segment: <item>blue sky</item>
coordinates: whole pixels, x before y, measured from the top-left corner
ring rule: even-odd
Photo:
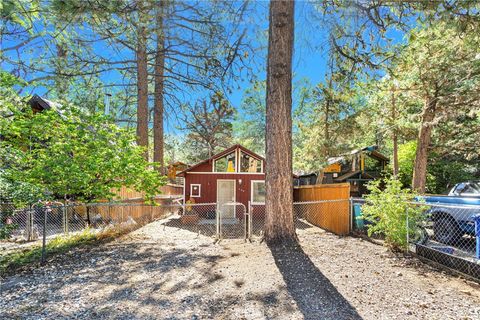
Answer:
[[[302,1],[297,1],[295,11],[295,43],[293,64],[294,84],[306,78],[310,84],[315,85],[324,79],[326,67],[326,61],[328,54],[328,22],[322,21],[315,16],[316,10],[310,2]],[[264,1],[252,2],[252,12],[244,20],[248,38],[252,41],[255,48],[260,48],[249,57],[248,65],[258,81],[266,78],[265,72],[267,53],[268,7],[270,2]],[[92,50],[95,54],[106,56],[113,60],[134,59],[132,52],[128,50],[113,50],[107,42],[94,43]],[[244,92],[250,84],[246,76],[241,75],[242,79],[230,84],[233,89],[232,93],[227,96],[234,107],[239,108],[241,104]],[[195,92],[184,90],[184,92],[174,92],[176,96],[181,96],[183,101],[194,101],[207,92],[199,90]],[[40,56],[45,53],[54,55],[56,48],[52,46],[31,52],[22,52],[26,60],[36,56]],[[121,74],[117,71],[102,73],[101,79],[106,83],[117,82]],[[171,118],[166,120],[166,131],[172,133],[178,133],[176,120]],[[37,86],[30,88],[32,92],[42,95],[46,93],[40,82]],[[401,40],[403,35],[400,33],[391,35],[397,41]],[[35,32],[42,30],[42,24],[35,24]],[[85,29],[78,28],[74,31],[87,35]],[[8,70],[8,64],[2,64],[3,68]],[[44,40],[38,39],[39,44]],[[107,90],[114,91],[112,88]]]

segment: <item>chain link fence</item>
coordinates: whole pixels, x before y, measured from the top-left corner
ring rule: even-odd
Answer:
[[[43,239],[48,240],[60,235],[67,235],[87,229],[100,231],[110,227],[141,225],[162,218],[161,224],[164,230],[171,228],[181,229],[218,240],[227,239],[234,239],[253,240],[262,238],[265,225],[265,203],[254,203],[247,206],[237,202],[220,204],[215,203],[152,205],[116,203],[54,205],[48,206],[33,206],[28,208],[16,209],[13,205],[3,204],[1,208],[2,216],[0,228],[6,232],[2,238],[14,243],[34,243]],[[349,203],[346,199],[339,201],[319,201],[294,203],[295,224],[298,229],[304,229],[316,225],[325,229],[338,233],[338,226],[346,221],[347,228],[339,233],[348,233]],[[340,216],[343,222],[337,222]]]
[[[324,200],[297,202],[293,202],[294,221],[297,231],[304,230],[316,226],[339,235],[345,235],[349,233],[351,229],[350,199],[340,199],[338,200]],[[265,203],[249,203],[248,218],[250,219],[249,234],[248,238],[253,240],[262,238],[264,233],[266,212]]]
[[[66,205],[34,206],[27,208],[16,209],[13,205],[2,204],[0,209],[2,218],[0,223],[5,235],[2,238],[17,242],[38,240],[44,236],[48,238],[60,235],[66,235],[83,230],[88,227],[94,229],[100,229],[109,226],[114,226],[124,224],[142,224],[164,216],[169,212],[169,206],[153,206],[137,204],[110,204],[96,204],[80,205],[72,204]]]
[[[477,225],[480,225],[480,220],[478,216],[480,213],[480,206],[474,205],[468,206],[441,204],[415,204],[422,207],[424,211],[421,221],[417,222],[417,227],[413,233],[408,234],[410,244],[409,249],[422,257],[474,278],[480,279],[480,232],[476,229],[475,220],[478,220]]]
[[[408,251],[414,253],[420,257],[434,262],[473,278],[480,279],[480,205],[460,205],[418,202],[409,202],[408,205],[420,212],[413,217],[406,213],[404,223],[398,227],[403,228]],[[361,232],[365,232],[376,223],[363,218],[362,208],[367,202],[362,199],[352,199],[352,210],[354,229]]]
[[[62,205],[58,204],[44,205],[37,205],[18,209],[12,204],[0,204],[0,250],[3,256],[12,252],[42,246],[42,262],[45,258],[47,243],[61,236],[73,236],[88,229],[93,233],[106,232],[113,229],[117,232],[132,230],[152,221],[171,215],[173,211],[178,210],[180,206],[161,205],[161,206],[138,204],[112,203],[100,203],[96,204],[72,204]]]
[[[215,203],[197,204],[177,204],[155,205],[114,203],[71,205],[35,206],[19,209],[10,204],[0,204],[0,238],[9,240],[1,240],[0,246],[12,249],[29,244],[46,243],[57,236],[74,234],[80,232],[86,228],[98,232],[112,227],[133,229],[158,219],[166,232],[190,232],[200,236],[206,236],[218,241],[225,239],[261,240],[264,233],[266,212],[264,203],[250,203],[246,206],[238,202],[220,204]],[[412,202],[410,206],[416,206],[421,212],[420,218],[414,219],[406,215],[403,225],[408,251],[414,252],[419,256],[443,265],[469,276],[480,279],[480,236],[479,223],[480,206],[476,205],[461,206]],[[364,199],[341,199],[293,203],[295,225],[298,232],[316,226],[339,235],[348,235],[352,229],[358,232],[366,232],[376,221],[366,221],[362,214],[362,207],[366,204]],[[479,221],[476,228],[475,220]]]

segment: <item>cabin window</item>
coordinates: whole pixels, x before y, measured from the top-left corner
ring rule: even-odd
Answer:
[[[265,181],[259,181],[252,181],[251,199],[252,203],[264,203],[265,201],[266,192],[265,185]]]
[[[190,196],[193,197],[200,197],[201,195],[201,185],[199,184],[191,184],[190,187]]]
[[[242,151],[240,155],[240,172],[258,173],[262,172],[262,165],[261,160],[257,159]]]
[[[236,165],[236,161],[235,152],[233,152],[229,154],[215,160],[214,165],[214,171],[217,172],[235,172]]]

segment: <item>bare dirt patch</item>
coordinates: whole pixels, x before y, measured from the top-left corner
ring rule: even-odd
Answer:
[[[47,266],[2,279],[0,298],[0,318],[44,319],[61,318],[172,319],[480,319],[480,289],[478,285],[434,270],[416,262],[390,253],[384,248],[357,238],[335,236],[313,227],[299,230],[301,247],[271,248],[259,243],[245,243],[241,240],[226,240],[214,245],[212,239],[181,229],[162,226],[158,220],[116,241],[94,247],[76,249],[49,262]]]

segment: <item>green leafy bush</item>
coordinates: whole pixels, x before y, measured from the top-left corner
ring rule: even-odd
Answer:
[[[7,222],[9,218],[9,217],[13,216],[13,210],[9,208],[10,209],[2,209],[0,206],[0,240],[7,239],[8,239],[13,231],[17,228],[17,224],[8,224]]]
[[[136,137],[133,131],[116,125],[113,119],[100,113],[91,113],[71,105],[61,106],[35,113],[15,95],[6,101],[1,95],[4,90],[0,81],[0,199],[5,199],[19,206],[31,204],[41,200],[51,200],[69,198],[76,201],[89,202],[112,198],[115,190],[123,186],[144,192],[146,198],[151,199],[160,193],[160,187],[166,183],[166,179],[155,168],[160,164],[148,162],[145,158],[145,149],[135,144]]]
[[[362,208],[362,214],[363,218],[371,223],[368,226],[368,235],[379,234],[384,236],[387,244],[395,249],[406,249],[408,244],[407,233],[413,235],[417,233],[418,224],[422,219],[424,210],[424,206],[412,203],[415,199],[415,194],[408,189],[404,189],[400,180],[393,178],[387,178],[383,180],[372,181],[367,187],[370,192],[366,197],[366,203]]]

